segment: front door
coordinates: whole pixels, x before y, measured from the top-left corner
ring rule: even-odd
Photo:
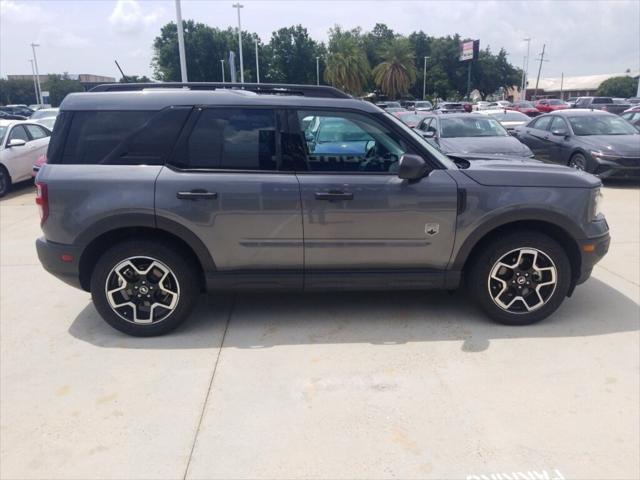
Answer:
[[[536,159],[547,161],[549,160],[549,149],[551,144],[548,140],[549,136],[551,135],[548,129],[551,121],[551,116],[543,116],[538,118],[532,123],[522,129],[523,134],[520,139],[524,143],[531,149],[534,154]]]
[[[156,189],[156,214],[159,222],[175,222],[196,235],[209,251],[216,267],[209,280],[218,288],[291,287],[302,288],[303,256],[301,210],[298,182],[293,172],[280,172],[279,114],[271,108],[250,108],[230,107],[203,109],[196,113],[198,117],[190,133],[184,134],[178,143],[171,167],[165,167],[158,177]]]
[[[397,177],[400,157],[405,153],[419,153],[398,134],[372,115],[340,111],[304,110],[290,116],[291,141],[300,145],[291,155],[298,155],[297,177],[300,182],[303,216],[306,287],[313,282],[313,272],[337,270],[346,271],[422,270],[443,271],[448,262],[454,239],[457,203],[457,185],[445,170],[435,170],[419,181],[410,182]]]

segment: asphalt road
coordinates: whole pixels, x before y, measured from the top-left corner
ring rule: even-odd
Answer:
[[[203,296],[193,318],[176,332],[162,338],[134,339],[111,329],[98,316],[87,293],[69,287],[46,273],[38,263],[33,242],[40,232],[31,188],[27,185],[0,201],[0,478],[5,479],[52,478],[64,479],[293,478],[473,478],[500,473],[546,472],[549,478],[584,479],[636,479],[640,477],[640,188],[622,183],[605,188],[605,210],[613,235],[610,253],[553,317],[538,325],[511,329],[488,322],[461,294],[402,292]]]

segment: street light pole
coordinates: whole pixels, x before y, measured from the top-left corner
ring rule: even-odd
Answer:
[[[225,83],[225,76],[224,63],[224,59],[222,59],[221,61],[220,59],[221,65],[222,79],[222,83]]]
[[[422,100],[425,100],[426,96],[426,64],[427,60],[429,57],[428,56],[424,56],[423,75],[423,91]]]
[[[316,69],[317,85],[319,85],[319,61],[320,57],[318,56],[316,56]]]
[[[524,100],[526,100],[526,90],[528,78],[528,70],[530,54],[530,45],[531,39],[532,38],[528,37],[522,40],[527,42],[527,50],[526,61],[524,65],[522,79],[522,90],[524,93]]]
[[[31,64],[32,73],[34,85],[34,89],[35,93],[36,103],[39,103],[39,96],[38,89],[36,81],[36,76],[34,68],[34,63],[32,59],[28,59]]]
[[[39,104],[43,104],[42,90],[41,87],[38,67],[37,58],[35,50],[35,47],[39,47],[40,45],[39,44],[31,43],[32,50],[33,54],[33,62],[34,60],[36,78],[38,91],[38,102]]]
[[[184,83],[188,82],[185,51],[184,38],[183,25],[181,11],[181,0],[175,0],[176,16],[178,39],[179,52],[181,73],[181,81]]]
[[[237,9],[238,25],[238,33],[239,49],[240,65],[240,69],[241,83],[244,83],[243,59],[242,41],[241,20],[240,13],[240,9],[244,7],[239,2],[231,6]]]
[[[255,42],[255,54],[256,68],[257,82],[259,85],[260,81],[259,60],[258,53],[258,40],[256,37]]]

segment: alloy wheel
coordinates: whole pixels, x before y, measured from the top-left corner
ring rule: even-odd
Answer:
[[[125,259],[112,268],[107,277],[105,288],[106,297],[110,307],[121,318],[129,322],[137,324],[153,324],[163,321],[174,311],[177,306],[180,295],[180,288],[176,276],[168,266],[154,258],[138,256]]]
[[[554,294],[557,284],[558,274],[555,264],[548,255],[538,249],[527,247],[523,247],[511,251],[502,256],[491,268],[488,280],[489,293],[494,303],[504,311],[517,314],[528,313],[538,309],[545,305]]]

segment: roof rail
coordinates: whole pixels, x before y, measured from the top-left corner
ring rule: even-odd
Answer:
[[[159,82],[155,83],[118,83],[102,84],[95,87],[89,91],[94,92],[137,91],[148,89],[177,88],[185,88],[191,90],[239,89],[254,92],[259,94],[282,95],[296,95],[309,97],[330,98],[352,98],[351,96],[342,91],[330,86],[302,85],[283,84],[253,83],[189,82],[184,83],[178,82]]]

